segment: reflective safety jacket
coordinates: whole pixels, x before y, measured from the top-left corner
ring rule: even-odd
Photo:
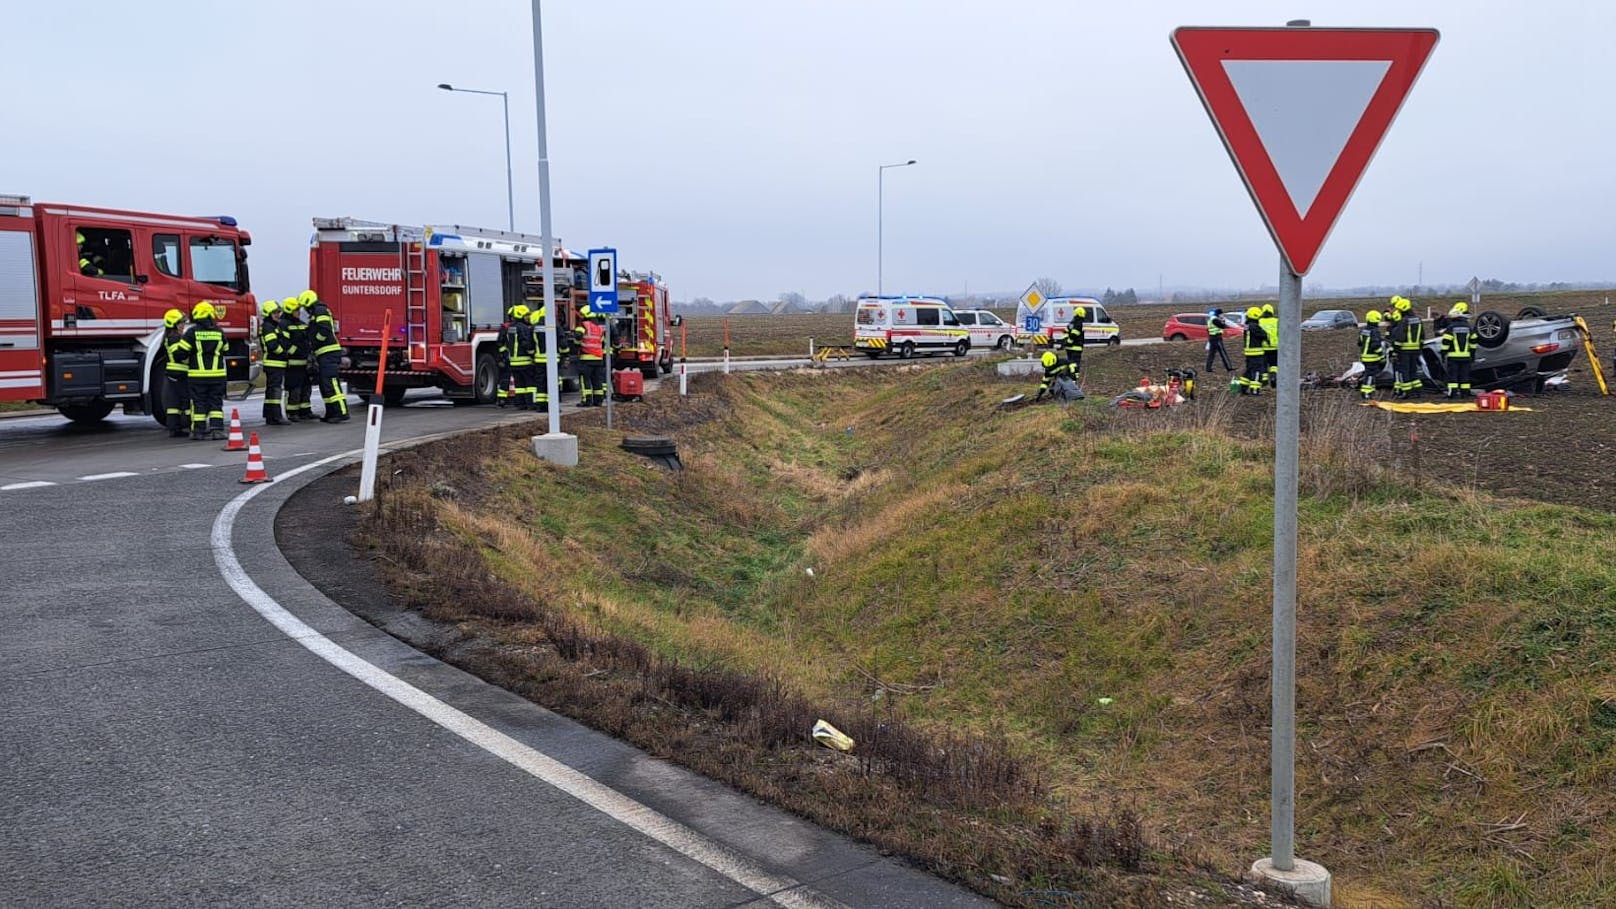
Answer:
[[[528,322],[517,321],[513,324],[506,335],[506,346],[509,365],[514,368],[531,366],[534,362],[535,345],[533,328]]]
[[[192,324],[180,341],[179,346],[186,359],[189,378],[193,380],[224,380],[227,374],[225,362],[226,344],[224,336],[212,319],[203,319]]]
[[[1422,320],[1411,313],[1404,313],[1399,321],[1400,333],[1394,325],[1393,336],[1393,344],[1399,351],[1417,351],[1422,348],[1424,340],[1424,329]]]
[[[1086,340],[1084,326],[1086,320],[1081,317],[1074,315],[1065,332],[1063,339],[1063,347],[1067,350],[1083,350]]]
[[[1384,363],[1384,343],[1378,325],[1366,325],[1360,332],[1360,360],[1367,364]]]
[[[165,366],[165,370],[169,375],[185,376],[189,375],[188,350],[184,344],[185,333],[182,329],[176,327],[166,329],[164,339],[164,346],[167,359]]]
[[[1207,320],[1207,333],[1209,338],[1221,336],[1224,333],[1226,324],[1221,316],[1209,316]]]
[[[1462,316],[1451,319],[1441,338],[1442,349],[1449,359],[1471,359],[1474,355],[1474,337],[1468,318]]]
[[[307,327],[308,339],[312,356],[316,358],[331,354],[339,354],[342,349],[337,339],[335,325],[329,309],[324,303],[316,302],[310,308],[311,317]]]
[[[1268,344],[1265,330],[1262,324],[1263,320],[1253,320],[1246,323],[1244,338],[1244,352],[1247,357],[1260,356],[1268,350]]]
[[[1277,315],[1273,316],[1264,315],[1258,321],[1265,337],[1263,351],[1277,351],[1279,342],[1279,322]],[[1247,350],[1251,349],[1248,343]]]
[[[281,346],[288,368],[306,366],[308,362],[309,338],[308,326],[298,318],[282,318],[279,329]]]
[[[591,319],[574,330],[580,340],[580,360],[601,360],[604,354],[605,334],[604,327]]]
[[[269,316],[261,317],[259,336],[262,358],[262,365],[266,368],[285,368],[287,364],[284,346],[284,339],[277,316]]]
[[[548,364],[550,360],[542,324],[547,310],[542,305],[530,313],[528,320],[531,327],[534,354],[533,361],[540,364]]]

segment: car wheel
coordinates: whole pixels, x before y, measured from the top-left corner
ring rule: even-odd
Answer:
[[[999,338],[995,346],[999,350],[1009,350],[1013,342],[1012,336],[1004,335]]]
[[[114,403],[106,401],[99,400],[86,404],[59,405],[57,409],[61,415],[78,424],[94,424],[99,422],[109,415],[114,408]]]
[[[1529,305],[1520,309],[1515,318],[1517,319],[1546,318],[1547,314],[1544,309],[1535,305]]]
[[[1175,342],[1187,340],[1187,336],[1182,333],[1175,333],[1168,337],[1167,341]]]
[[[1476,318],[1474,329],[1479,344],[1484,348],[1491,349],[1499,347],[1507,341],[1510,330],[1510,320],[1497,311],[1485,311]]]
[[[970,346],[968,339],[957,342],[953,350],[953,354],[957,357],[962,357],[968,354]]]
[[[915,345],[911,342],[905,341],[900,346],[898,351],[900,359],[910,359],[914,356],[915,350]]]
[[[1122,340],[1120,335],[1113,335],[1106,344],[1111,347],[1120,347]]]

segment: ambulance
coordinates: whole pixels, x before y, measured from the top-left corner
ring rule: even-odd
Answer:
[[[1122,338],[1120,328],[1100,302],[1092,297],[1074,296],[1040,298],[1035,306],[1024,301],[1018,304],[1017,318],[1018,342],[1024,345],[1059,346],[1078,306],[1085,308],[1087,314],[1084,326],[1085,345],[1089,346],[1120,345]]]
[[[966,356],[971,346],[969,331],[963,327],[947,302],[938,297],[902,296],[859,297],[855,310],[854,347],[873,360],[889,352],[907,360],[919,353],[951,353],[955,356]]]

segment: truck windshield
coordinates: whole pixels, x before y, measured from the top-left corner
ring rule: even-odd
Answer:
[[[239,289],[237,250],[233,242],[224,239],[195,237],[190,239],[190,254],[193,278],[197,281]]]
[[[880,320],[877,307],[860,307],[857,312],[856,319],[856,324],[861,325],[870,325],[877,324]]]

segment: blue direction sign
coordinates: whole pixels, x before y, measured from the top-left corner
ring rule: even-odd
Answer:
[[[600,313],[615,314],[619,311],[617,286],[616,249],[601,248],[589,250],[589,272],[590,276],[589,305],[592,311]]]

